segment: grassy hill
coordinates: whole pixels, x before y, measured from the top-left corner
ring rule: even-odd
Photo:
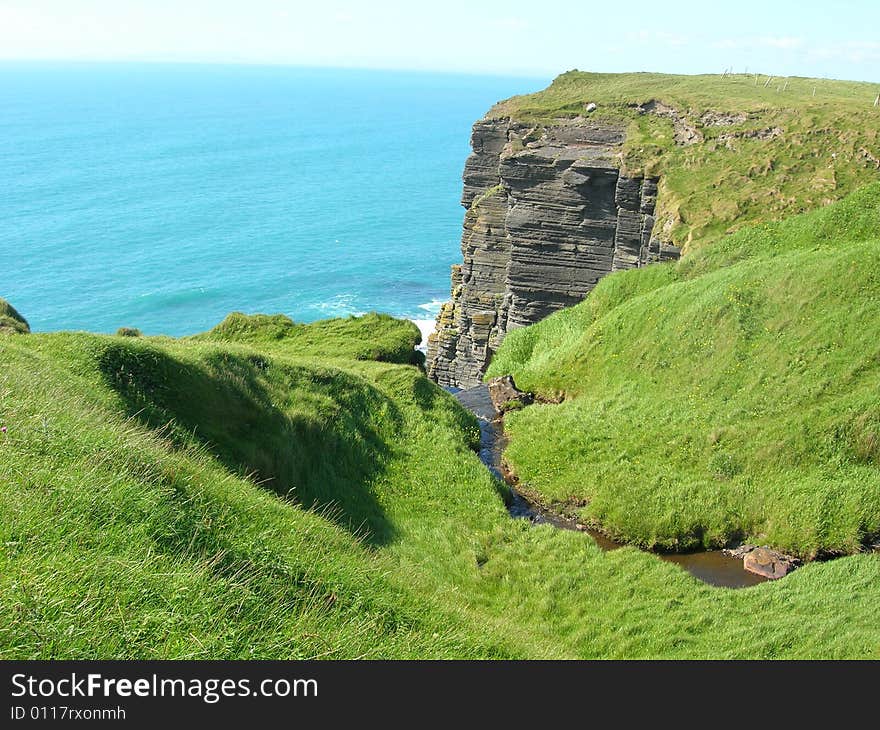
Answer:
[[[296,658],[301,657],[880,657],[880,566],[875,556],[861,555],[805,567],[784,580],[738,591],[708,587],[671,564],[631,548],[603,554],[589,537],[509,519],[496,484],[472,451],[477,427],[470,416],[412,365],[361,359],[377,340],[391,344],[375,356],[394,360],[395,344],[417,338],[413,325],[372,316],[293,327],[282,318],[235,316],[212,332],[180,340],[65,333],[0,336],[0,506],[0,657]]]
[[[657,229],[663,238],[691,251],[743,227],[815,209],[835,200],[880,177],[880,107],[872,107],[880,87],[876,84],[793,77],[771,79],[765,74],[703,75],[687,76],[648,73],[602,74],[573,71],[560,75],[546,90],[499,103],[489,116],[510,116],[538,126],[580,115],[624,125],[629,131],[621,162],[625,170],[662,176],[657,207]],[[599,107],[589,115],[585,110],[589,102]],[[655,103],[654,112],[643,112],[642,107]]]
[[[474,419],[420,371],[416,326],[381,315],[299,324],[281,315],[231,315],[210,332],[182,339],[78,333],[29,334],[25,318],[0,299],[0,658],[765,658],[880,658],[880,556],[861,551],[880,531],[880,184],[878,178],[878,110],[871,85],[804,79],[677,77],[652,74],[601,75],[570,72],[539,94],[511,99],[492,111],[541,125],[587,113],[629,127],[623,167],[663,176],[658,207],[662,235],[687,249],[682,261],[607,276],[582,304],[506,337],[489,374],[513,373],[520,385],[562,403],[534,406],[508,416],[509,460],[529,488],[638,544],[679,549],[751,538],[809,557],[857,553],[807,565],[782,580],[739,590],[713,588],[632,545],[605,554],[589,536],[510,519],[498,484],[473,452],[479,433]]]
[[[508,336],[491,365],[489,375],[512,372],[521,386],[565,402],[532,408],[508,418],[510,441],[507,457],[521,477],[547,500],[564,503],[626,539],[653,547],[676,548],[723,544],[740,539],[770,543],[803,556],[852,553],[880,535],[880,237],[880,183],[875,183],[828,207],[781,222],[744,230],[675,263],[605,277],[582,304]]]

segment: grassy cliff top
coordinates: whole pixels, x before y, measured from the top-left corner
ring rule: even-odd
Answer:
[[[880,89],[878,84],[795,77],[775,78],[750,74],[686,76],[648,73],[600,74],[571,71],[559,76],[548,88],[535,94],[513,97],[490,110],[490,117],[511,117],[540,126],[580,117],[622,124],[629,130],[620,163],[627,172],[661,176],[655,231],[664,238],[691,251],[747,225],[810,210],[828,204],[880,176],[880,107],[872,106]],[[589,102],[597,105],[596,111],[586,113]]]
[[[209,332],[194,336],[194,340],[211,340],[248,343],[252,345],[269,344],[293,356],[314,355],[327,358],[343,358],[418,365],[424,361],[423,354],[413,348],[421,342],[421,332],[412,321],[396,319],[386,314],[370,313],[357,317],[337,318],[317,321],[309,324],[295,323],[284,314],[268,315],[261,314],[249,315],[234,311]]]

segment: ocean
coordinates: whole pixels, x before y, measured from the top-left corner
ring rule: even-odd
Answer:
[[[449,291],[449,266],[460,260],[461,174],[469,148],[470,126],[499,99],[544,88],[549,80],[431,73],[200,65],[1,63],[0,68],[0,293],[28,319],[34,331],[79,330],[110,333],[122,326],[139,328],[146,334],[186,335],[209,329],[231,311],[283,313],[301,322],[378,310],[415,321],[426,331]]]

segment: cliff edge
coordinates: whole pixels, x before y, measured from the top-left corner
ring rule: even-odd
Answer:
[[[472,149],[464,170],[462,263],[453,267],[451,297],[438,316],[436,329],[428,343],[427,374],[440,385],[466,387],[479,383],[491,357],[508,331],[537,322],[555,311],[578,303],[608,273],[702,250],[744,228],[826,206],[880,177],[880,137],[874,84],[803,78],[780,79],[760,74],[685,76],[641,73],[599,74],[571,71],[559,76],[546,90],[500,102],[473,127]]]
[[[473,151],[465,165],[462,204],[467,210],[462,233],[462,264],[453,266],[451,298],[438,314],[436,330],[428,339],[427,375],[441,385],[466,388],[480,383],[491,356],[509,330],[538,322],[552,312],[579,303],[603,276],[609,273],[679,256],[679,249],[653,237],[658,178],[624,174],[619,167],[626,132],[624,126],[578,117],[550,126],[536,126],[506,118],[485,118],[474,124],[471,142]]]

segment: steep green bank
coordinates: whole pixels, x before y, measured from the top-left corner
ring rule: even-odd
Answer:
[[[557,120],[581,116],[625,124],[629,133],[621,161],[625,173],[661,175],[655,236],[690,250],[700,248],[741,227],[810,210],[836,200],[879,177],[880,171],[880,108],[872,106],[878,92],[877,84],[794,77],[773,79],[764,74],[705,75],[685,76],[647,73],[601,74],[573,71],[560,75],[546,90],[499,103],[488,116],[509,117],[536,125],[537,131],[530,136],[539,137],[542,125],[551,125]],[[597,104],[595,111],[587,112],[587,104]]]
[[[373,317],[292,326],[281,318],[235,318],[211,333],[181,340],[65,333],[0,336],[0,540],[0,658],[161,657],[165,658],[338,657],[880,657],[880,560],[868,554],[805,567],[783,580],[740,591],[710,588],[677,568],[631,548],[603,554],[588,537],[509,519],[495,483],[472,451],[477,429],[472,418],[413,366],[360,359],[377,342],[412,341],[411,324]]]
[[[531,408],[508,417],[509,459],[521,479],[546,500],[562,503],[622,537],[647,546],[678,549],[748,540],[771,544],[804,557],[857,552],[880,535],[880,251],[880,182],[823,209],[778,223],[743,230],[675,263],[606,276],[582,304],[507,336],[490,367],[489,376],[512,372],[520,386],[564,402]]]

